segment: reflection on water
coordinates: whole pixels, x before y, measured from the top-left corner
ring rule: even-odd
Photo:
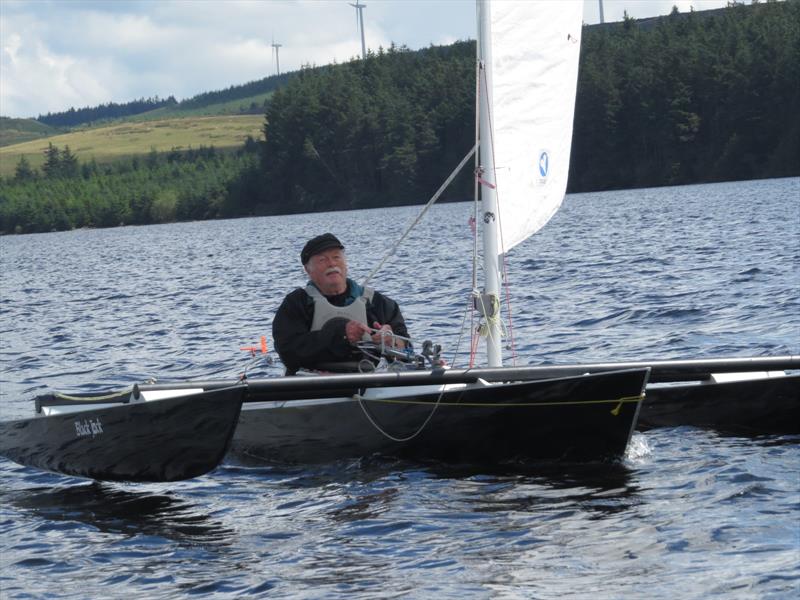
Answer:
[[[119,534],[157,536],[183,544],[227,544],[232,532],[185,499],[169,494],[126,490],[112,484],[91,482],[83,484],[61,487],[38,487],[8,491],[0,494],[0,500],[20,510],[33,513],[37,518],[55,522],[62,521],[79,522],[106,533]]]

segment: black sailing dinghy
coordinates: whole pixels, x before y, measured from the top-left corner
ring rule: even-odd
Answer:
[[[648,368],[524,381],[508,373],[490,382],[466,371],[436,369],[425,372],[285,378],[281,381],[249,381],[247,401],[232,446],[234,452],[268,460],[323,460],[344,455],[359,456],[375,451],[416,458],[480,461],[560,458],[590,460],[622,456],[634,428],[648,374]],[[492,3],[478,0],[477,60],[478,122],[475,145],[456,169],[454,176],[478,150],[475,173],[482,214],[473,217],[483,240],[484,291],[472,297],[480,311],[489,367],[501,368],[500,275],[503,254],[542,228],[562,203],[567,180],[582,26],[581,3],[538,2]],[[448,180],[427,205],[435,202]],[[382,261],[366,281],[383,265]]]
[[[379,452],[416,458],[480,461],[547,459],[596,460],[622,456],[634,429],[649,371],[645,368],[522,381],[510,375],[489,382],[465,371],[443,370],[431,359],[431,370],[352,375],[293,377],[246,381],[244,407],[232,446],[236,453],[252,458],[296,462],[358,457]],[[499,308],[499,239],[505,235],[506,249],[527,238],[547,222],[563,200],[567,175],[582,22],[579,4],[533,3],[504,4],[491,32],[488,2],[479,1],[480,122],[478,179],[482,187],[485,291],[475,298],[482,308],[489,366],[501,367]],[[98,416],[90,412],[79,415],[55,415],[4,425],[20,442],[3,442],[2,453],[13,460],[48,469],[106,478],[169,479],[201,472],[187,467],[138,471],[142,463],[176,453],[187,460],[186,446],[165,447],[157,441],[170,437],[170,426],[148,431],[145,418],[126,430],[139,432],[120,449],[112,447],[110,460],[100,451],[109,440],[106,416],[101,436],[83,435]],[[192,383],[141,387],[141,393],[176,393],[183,388],[197,391],[193,396],[177,396],[164,402],[205,404],[231,382]],[[497,147],[505,172],[513,175],[506,180],[504,209],[508,224],[523,226],[500,231],[494,151]],[[492,93],[511,104],[506,112],[528,117],[522,124],[499,118],[492,129]],[[501,58],[498,65],[525,64],[525,77],[509,68],[495,69],[503,86],[493,89],[491,50],[493,43]],[[214,429],[217,441],[224,440],[225,418],[220,418],[219,430],[203,419],[204,431],[194,433],[196,441]],[[135,406],[103,408],[111,415],[120,410],[136,413]],[[528,97],[527,105],[515,105],[514,97]],[[63,402],[57,409],[70,412],[75,407]],[[38,444],[46,448],[42,458],[36,458]],[[475,153],[472,148],[457,170]],[[532,191],[540,202],[528,201]],[[213,464],[210,456],[202,468]]]
[[[237,455],[251,459],[287,462],[325,461],[381,453],[404,457],[472,462],[553,459],[596,460],[623,455],[642,411],[651,425],[708,424],[732,407],[746,404],[753,385],[770,396],[779,395],[790,414],[797,414],[797,376],[747,382],[707,382],[711,374],[731,370],[723,366],[651,363],[502,368],[500,308],[500,269],[505,252],[540,229],[559,208],[566,190],[582,22],[581,2],[499,2],[490,20],[488,0],[479,0],[478,71],[479,107],[479,158],[475,174],[481,192],[480,215],[474,214],[483,236],[484,290],[472,296],[482,320],[478,328],[487,340],[487,369],[443,369],[426,353],[410,359],[418,367],[400,372],[301,376],[245,380],[234,386],[222,381],[140,385],[140,393],[173,396],[156,402],[127,403],[130,391],[103,400],[103,408],[89,408],[56,395],[38,403],[54,414],[3,424],[0,454],[29,466],[104,479],[161,480],[185,478],[205,472],[221,460],[237,416],[239,420],[230,446]],[[701,409],[690,419],[691,396],[736,396],[732,401]],[[787,366],[758,365],[760,369],[797,369],[796,359],[792,357]],[[475,151],[474,147],[456,169],[460,171]],[[674,382],[647,386],[651,371],[655,382]],[[736,365],[738,371],[754,371],[750,366]],[[418,358],[431,364],[420,368]]]

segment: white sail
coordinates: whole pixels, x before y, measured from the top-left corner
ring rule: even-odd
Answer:
[[[579,0],[542,0],[510,1],[494,0],[491,9],[491,36],[493,115],[493,145],[502,248],[506,252],[544,226],[561,205],[567,185],[581,36],[583,2]]]

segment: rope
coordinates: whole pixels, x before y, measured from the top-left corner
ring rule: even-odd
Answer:
[[[536,407],[567,406],[581,405],[614,404],[615,408],[611,412],[617,417],[620,405],[638,402],[645,398],[644,394],[634,396],[628,396],[620,398],[593,400],[556,401],[540,402],[466,402],[462,401],[454,402],[437,402],[437,404],[444,406],[473,407],[485,408],[498,407],[508,408],[515,407],[521,407],[525,408]],[[387,399],[374,401],[392,404],[426,404],[422,402],[409,400],[395,400]]]
[[[425,420],[413,434],[403,438],[394,436],[381,427],[369,412],[364,403],[363,397],[359,394],[353,396],[358,402],[364,414],[373,427],[386,438],[395,442],[402,443],[410,441],[417,437],[424,429],[430,421],[433,416],[440,405],[447,386],[442,386],[442,389],[431,411]],[[390,400],[380,400],[380,402],[395,402]],[[401,401],[396,402],[401,404]]]
[[[471,341],[470,345],[469,368],[474,368],[479,337],[475,323],[475,305],[474,298],[478,296],[477,272],[478,268],[478,238],[477,234],[479,210],[479,187],[478,178],[475,176],[473,188],[473,209],[472,226],[473,244],[472,267],[472,293],[469,300]],[[475,125],[474,129],[475,135],[475,146],[479,148],[480,136],[480,81],[481,63],[476,59],[475,96]],[[474,173],[478,172],[480,165],[479,154],[475,153]],[[480,11],[476,2],[476,12]],[[479,56],[481,50],[476,47]],[[475,15],[478,20],[480,15]]]
[[[457,366],[456,365],[456,361],[463,336],[464,331],[467,317],[470,312],[470,304],[469,302],[464,311],[461,325],[459,331],[459,336],[450,362],[453,367]]]
[[[512,310],[510,290],[510,285],[507,273],[507,264],[506,255],[504,252],[503,257],[503,270],[504,288],[506,295],[506,308],[508,312],[508,332],[510,343],[510,347],[512,354],[512,364],[516,367],[516,357],[517,359],[513,329],[513,325]],[[502,239],[502,231],[501,234],[501,245],[503,244]]]
[[[104,400],[119,399],[120,403],[127,400],[122,397],[126,394],[133,393],[133,388],[129,388],[118,392],[114,392],[110,394],[95,396],[73,396],[66,394],[57,392],[52,394],[54,398],[79,402],[91,402]]]
[[[403,233],[400,238],[384,257],[381,261],[366,278],[361,285],[366,286],[372,278],[394,254],[400,245],[411,231],[419,222],[429,209],[439,198],[444,191],[458,174],[469,159],[476,151],[477,147],[473,146],[467,154],[431,198],[416,218]]]

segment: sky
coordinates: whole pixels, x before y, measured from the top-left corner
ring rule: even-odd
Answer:
[[[343,62],[360,54],[360,35],[357,30],[356,11],[349,0],[0,0],[0,115],[20,118],[113,102],[122,103],[141,98],[175,96],[178,100],[263,78],[278,72],[273,42],[282,46],[278,49],[281,73],[305,66]],[[475,38],[475,4],[473,0],[362,0],[366,45],[371,50],[394,43],[414,49]],[[668,14],[675,5],[682,12],[725,7],[727,0],[603,0],[605,22],[621,21],[625,11],[634,19]],[[563,2],[584,2],[584,23],[599,23],[599,0],[559,0]]]

